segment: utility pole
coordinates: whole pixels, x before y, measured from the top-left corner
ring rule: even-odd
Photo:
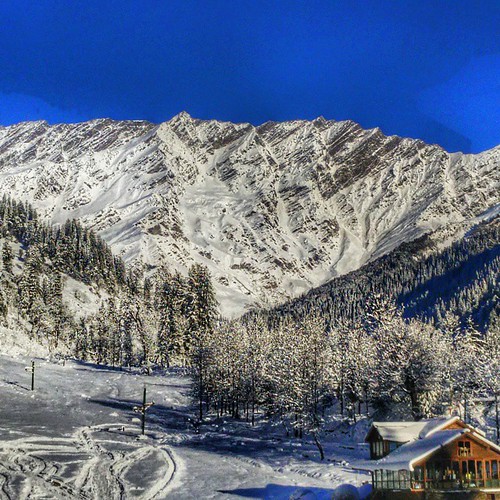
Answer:
[[[34,391],[35,379],[35,363],[33,360],[31,363],[31,367],[25,367],[25,371],[30,372],[31,372],[31,391]]]
[[[145,428],[146,412],[153,404],[154,406],[154,401],[147,403],[146,400],[147,400],[146,395],[146,385],[144,385],[143,394],[143,402],[141,406],[134,406],[133,411],[141,414],[141,432],[143,436],[145,433]]]

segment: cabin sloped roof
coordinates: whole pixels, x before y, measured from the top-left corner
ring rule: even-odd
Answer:
[[[374,461],[366,466],[371,470],[377,470],[381,469],[388,470],[413,470],[413,464],[421,460],[437,451],[442,447],[448,445],[462,435],[471,432],[467,429],[454,429],[452,430],[439,430],[424,438],[411,441],[401,446],[382,459]]]
[[[380,435],[384,440],[402,443],[406,443],[417,439],[421,439],[428,435],[441,429],[459,420],[457,416],[450,418],[439,418],[424,420],[413,422],[373,422],[372,426],[366,437],[367,438],[373,429],[376,429]]]
[[[482,435],[469,428],[453,429],[437,430],[428,434],[423,438],[414,440],[402,445],[385,457],[376,461],[372,461],[364,467],[367,470],[408,470],[412,471],[415,464],[435,453],[441,448],[453,442],[465,434],[470,438],[483,444],[500,454],[500,447],[487,439]]]

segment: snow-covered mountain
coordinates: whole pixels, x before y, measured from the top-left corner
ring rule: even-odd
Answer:
[[[182,113],[159,126],[147,122],[102,120],[50,126],[45,122],[31,122],[0,128],[0,191],[31,202],[44,216],[56,223],[75,217],[97,230],[126,261],[143,261],[148,267],[164,263],[183,272],[194,262],[206,264],[212,272],[223,312],[235,315],[251,304],[267,305],[282,301],[354,269],[431,230],[477,216],[500,203],[500,147],[477,155],[452,154],[421,141],[383,135],[379,129],[365,130],[351,121],[328,121],[320,117],[313,121],[269,122],[259,126],[199,120]]]

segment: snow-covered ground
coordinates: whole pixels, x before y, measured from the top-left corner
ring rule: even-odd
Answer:
[[[198,433],[191,423],[192,410],[189,400],[189,380],[177,372],[150,376],[71,361],[62,364],[42,358],[36,359],[36,387],[34,393],[30,389],[30,374],[25,371],[31,358],[0,354],[0,498],[14,499],[33,498],[78,498],[91,499],[138,498],[147,499],[290,498],[300,487],[313,491],[318,499],[330,498],[336,487],[343,483],[361,484],[369,479],[367,475],[353,471],[351,465],[363,460],[365,451],[354,443],[330,443],[326,445],[327,461],[319,462],[315,448],[310,443],[285,438],[281,428],[273,430],[263,424],[254,428],[243,422],[221,421],[208,425]],[[145,438],[140,437],[140,423],[132,406],[140,404],[144,383],[148,391],[148,399],[156,402],[149,411]]]

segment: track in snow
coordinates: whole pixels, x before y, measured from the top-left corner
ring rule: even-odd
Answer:
[[[297,448],[288,443],[274,440],[274,428],[254,428],[233,421],[206,424],[201,433],[191,425],[190,384],[185,376],[176,372],[146,376],[139,373],[71,361],[62,366],[42,359],[37,359],[38,375],[36,392],[29,391],[24,368],[30,360],[0,354],[0,499],[70,499],[93,500],[136,499],[150,500],[200,498],[217,500],[241,495],[252,498],[271,498],[287,499],[297,487],[313,488],[321,500],[331,497],[332,488],[346,481],[359,483],[362,478],[341,468],[304,458],[303,453],[315,454],[310,445]],[[148,413],[146,437],[140,437],[140,422],[133,410],[134,405],[140,404],[145,383],[148,388],[148,398],[157,402]],[[345,459],[345,454],[331,450],[336,458]]]
[[[52,440],[45,438],[23,438],[3,443],[0,452],[0,499],[16,500],[28,498],[110,499],[123,499],[132,497],[148,500],[164,498],[176,472],[176,464],[172,453],[163,447],[152,446],[143,440],[130,439],[136,429],[129,429],[113,424],[79,428],[72,437]],[[143,471],[134,471],[139,465],[145,463],[152,464],[156,469],[158,477],[146,485],[140,481]]]

